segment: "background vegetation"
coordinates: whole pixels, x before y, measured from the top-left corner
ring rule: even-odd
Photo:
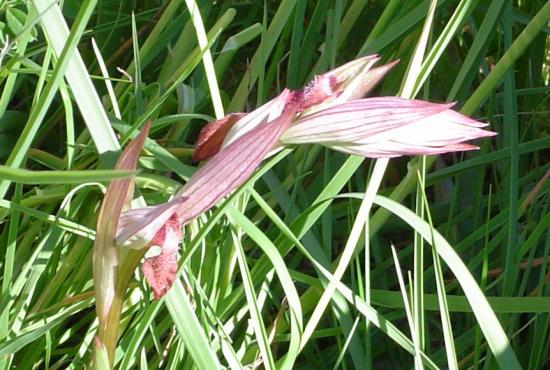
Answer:
[[[156,302],[138,270],[124,305],[115,368],[294,368],[298,369],[509,368],[541,369],[548,365],[550,341],[550,211],[549,62],[550,3],[544,1],[296,0],[268,1],[93,1],[5,0],[0,3],[0,160],[5,166],[0,167],[0,369],[79,369],[92,364],[94,335],[97,329],[92,278],[92,247],[97,214],[106,181],[121,174],[108,171],[133,132],[149,119],[154,123],[136,178],[139,193],[149,205],[165,201],[197,168],[190,158],[195,137],[205,122],[226,112],[252,110],[284,89],[301,87],[315,75],[362,55],[378,53],[384,62],[400,58],[400,62],[374,94],[411,96],[432,101],[456,101],[461,112],[491,124],[498,137],[480,141],[481,151],[430,158],[402,158],[389,161],[381,186],[370,180],[375,161],[352,157],[311,145],[287,149],[265,163],[251,180],[222,205],[186,226],[178,281],[167,296]],[[379,194],[370,215],[357,214],[365,194]],[[351,233],[357,223],[368,226],[364,234]],[[210,47],[211,55],[196,40]],[[322,301],[332,298],[326,310]]]

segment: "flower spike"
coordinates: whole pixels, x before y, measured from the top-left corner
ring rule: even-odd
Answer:
[[[310,144],[316,143],[341,152],[375,158],[408,155],[426,155],[477,149],[464,141],[495,135],[494,132],[483,130],[486,124],[477,122],[451,109],[454,104],[440,104],[394,97],[363,98],[398,62],[393,62],[377,67],[372,67],[380,59],[374,55],[358,59],[314,78],[305,88],[296,91],[284,90],[280,95],[250,113],[234,113],[206,125],[199,135],[194,156],[195,160],[207,160],[170,201],[160,205],[127,211],[120,218],[116,234],[118,245],[133,248],[140,248],[156,245],[160,246],[160,254],[145,260],[141,268],[157,299],[167,292],[175,278],[177,267],[177,247],[182,237],[181,227],[206,211],[247,180],[266,156],[282,145]]]

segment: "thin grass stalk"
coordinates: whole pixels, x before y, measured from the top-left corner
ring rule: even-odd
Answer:
[[[262,42],[259,48],[254,54],[250,61],[250,67],[244,75],[233,97],[226,110],[230,112],[242,111],[249,93],[256,82],[261,72],[265,67],[264,53],[269,53],[273,48],[297,2],[296,0],[283,0],[280,4],[275,13],[269,26],[265,32],[265,36],[262,36]]]
[[[82,61],[75,52],[77,44],[92,13],[96,2],[91,1],[81,8],[71,32],[68,36],[51,35],[56,41],[63,37],[65,43],[51,44],[58,56],[58,60],[51,77],[36,105],[34,105],[27,122],[14,148],[6,162],[6,166],[13,167],[19,167],[22,163],[31,144],[44,118],[65,73],[71,74],[71,82],[81,78],[85,80],[90,77],[87,74],[83,75],[85,69]],[[114,135],[108,129],[104,131],[91,128],[90,132],[98,132],[96,139],[100,142],[97,150],[101,153],[118,149],[118,144]],[[5,180],[0,183],[0,198],[4,198],[10,185],[10,181]],[[46,17],[52,12],[53,17],[62,17],[56,4],[41,16]],[[82,92],[90,97],[95,96],[95,90]],[[39,0],[35,4],[39,11],[43,9]],[[46,30],[49,25],[46,18],[42,20]],[[106,115],[101,107],[99,114]],[[94,121],[94,125],[99,124]]]
[[[301,348],[303,348],[312,335],[322,316],[336,289],[336,282],[340,282],[354,253],[362,230],[367,221],[374,197],[380,186],[386,166],[387,168],[388,159],[378,159],[375,165],[371,179],[365,193],[365,197],[360,207],[349,236],[333,276],[333,280],[330,281],[320,298],[308,322],[305,326],[301,344]]]
[[[364,236],[365,243],[364,258],[364,274],[365,278],[364,287],[365,292],[364,295],[365,303],[370,306],[371,304],[371,247],[369,233],[369,222],[365,223]],[[372,331],[371,329],[372,325],[369,320],[365,316],[365,338],[366,356],[367,362],[364,369],[369,370],[373,369],[372,353],[373,353]]]
[[[134,72],[132,76],[132,82],[134,97],[134,110],[136,116],[140,116],[143,112],[143,93],[142,72],[140,55],[139,50],[139,40],[135,16],[135,12],[132,12],[131,22],[132,36],[132,41],[133,61],[135,64]]]
[[[233,244],[237,251],[236,255],[239,264],[248,305],[250,315],[254,329],[262,361],[266,369],[276,369],[275,365],[269,344],[266,331],[253,287],[254,287],[246,261],[246,257],[238,236],[232,233]]]
[[[209,90],[215,113],[216,119],[220,119],[225,115],[218,85],[214,65],[209,47],[209,44],[199,8],[195,0],[184,0],[189,11],[196,33],[199,46],[203,54],[202,59],[206,73],[206,77],[208,82]]]
[[[391,244],[391,249],[394,262],[399,285],[403,301],[407,322],[408,323],[414,348],[414,358],[415,370],[422,370],[423,366],[422,361],[420,355],[421,350],[419,340],[420,336],[415,331],[415,324],[413,319],[412,308],[409,302],[408,293],[404,281],[401,268],[395,247]],[[409,271],[409,283],[413,282],[412,281]]]
[[[440,258],[434,247],[432,253],[436,284],[438,301],[442,327],[444,338],[447,357],[448,368],[451,370],[457,370],[459,369],[454,340],[446,294],[445,289],[445,285],[443,271],[441,265]],[[436,244],[433,235],[434,228],[427,198],[425,192],[424,174],[418,173],[420,193],[419,200],[423,206],[428,222],[432,231],[432,239],[431,244],[435,246]],[[424,215],[419,216],[424,218]]]
[[[10,71],[4,84],[0,98],[0,117],[4,116],[7,109],[15,87],[16,80],[18,76],[18,73]],[[23,33],[17,36],[18,41],[15,53],[18,56],[23,56],[27,49],[28,44],[31,40],[31,35],[32,27],[30,27],[32,23],[32,18],[37,16],[35,11],[31,10],[27,19],[26,24],[27,28]],[[13,70],[17,70],[20,66],[22,61],[17,59],[12,68]],[[2,45],[2,48],[10,48],[9,39],[6,41],[8,45]],[[0,67],[2,67],[3,58],[1,58],[0,59]],[[4,50],[0,51],[4,57]]]
[[[91,41],[93,50],[103,78],[105,83],[111,106],[112,107],[114,116],[121,121],[122,118],[118,102],[117,101],[113,86],[108,72],[107,67],[94,38],[92,38]]]
[[[65,76],[75,96],[75,100],[81,112],[99,153],[101,154],[111,151],[117,151],[120,147],[111,126],[108,118],[90,78],[83,61],[76,47],[85,27],[88,22],[97,3],[97,0],[91,0],[84,3],[79,12],[70,32],[64,19],[58,4],[53,5],[47,0],[33,0],[33,4],[41,14],[41,23],[61,66],[60,69]],[[50,99],[46,98],[44,106],[49,106]],[[53,93],[57,88],[57,83],[53,82]]]
[[[294,233],[263,200],[259,204],[269,217],[284,234],[285,237],[292,241],[303,255],[311,262],[328,281],[336,281],[337,290],[336,294],[340,294],[362,314],[371,323],[381,330],[393,340],[410,353],[414,354],[414,346],[410,339],[380,314],[371,305],[366,305],[363,299],[356,295],[343,283],[334,279],[333,275],[313,256],[309,252],[300,240],[299,235]],[[334,199],[334,197],[323,197],[317,202],[315,202],[316,206],[309,210],[307,214],[314,214],[318,208]],[[424,364],[427,368],[434,369],[438,368],[424,352],[419,352]],[[361,194],[357,198],[361,198],[365,195]],[[315,297],[315,302],[319,301]]]
[[[412,299],[412,309],[414,328],[411,332],[418,336],[413,341],[421,351],[425,351],[425,338],[426,334],[424,307],[423,301],[424,297],[424,250],[423,239],[415,232],[415,237],[413,262],[414,266],[414,279]],[[432,0],[430,3],[425,22],[421,34],[410,63],[408,67],[407,76],[415,75],[420,71],[428,43],[434,19],[437,2]],[[418,85],[418,77],[414,78],[405,78],[401,93],[402,96],[415,96],[414,86]],[[422,202],[417,202],[417,212],[422,218],[424,211]],[[425,156],[422,156],[422,173],[424,176],[426,172],[425,163]],[[421,189],[417,188],[417,192],[420,193]]]
[[[518,203],[519,188],[518,184],[519,172],[519,155],[518,151],[519,139],[519,135],[517,115],[517,101],[515,79],[513,70],[509,69],[504,75],[504,92],[503,109],[504,113],[503,124],[503,140],[510,149],[510,156],[508,162],[508,167],[503,181],[506,181],[505,192],[507,195],[504,204],[509,210],[507,229],[507,235],[506,248],[503,249],[504,273],[501,294],[504,296],[511,296],[514,292],[518,268],[518,261],[516,261],[517,251]],[[505,46],[509,46],[512,41],[512,3],[509,3],[504,10],[503,18],[504,38],[504,42]]]

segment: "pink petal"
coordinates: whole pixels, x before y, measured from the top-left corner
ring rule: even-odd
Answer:
[[[158,231],[153,239],[152,244],[157,245],[161,247],[161,253],[157,256],[145,259],[142,265],[142,271],[146,279],[153,289],[154,298],[158,299],[166,293],[172,285],[176,277],[178,267],[177,260],[177,254],[179,242],[182,238],[181,225],[176,214],[172,214],[168,221]]]
[[[298,107],[295,103],[288,105],[283,113],[278,116],[274,121],[265,121],[259,126],[240,137],[217,153],[200,167],[185,186],[181,189],[172,201],[156,206],[130,210],[123,215],[120,222],[121,226],[117,235],[117,242],[122,244],[129,240],[132,248],[139,248],[148,245],[152,238],[175,211],[182,226],[210,208],[221,199],[246,181],[265,157],[276,145],[281,135],[290,125]],[[287,99],[286,92],[283,99]]]
[[[394,157],[404,155],[427,155],[475,149],[476,147],[462,143],[469,140],[496,135],[490,131],[482,130],[487,124],[478,122],[450,109],[453,104],[437,104],[421,101],[389,97],[356,100],[335,105],[301,117],[296,124],[287,130],[281,137],[281,142],[285,144],[318,143],[342,152],[369,157]]]
[[[293,92],[285,88],[277,97],[258,108],[252,112],[247,114],[242,118],[236,122],[227,134],[222,145],[223,148],[229,145],[245,134],[252,131],[266,121],[271,122],[281,115],[282,112],[292,99]]]
[[[432,155],[452,152],[473,150],[480,149],[476,146],[462,143],[460,144],[454,144],[441,147],[431,147],[418,145],[404,144],[393,142],[384,142],[380,143],[376,143],[361,145],[337,146],[329,146],[331,149],[343,152],[349,154],[372,158],[390,158],[408,155],[412,156],[417,155]]]
[[[482,137],[494,136],[496,133],[479,129],[488,125],[487,124],[474,121],[467,117],[453,110],[446,110],[438,114],[428,117],[396,131],[393,136],[395,141],[402,143],[416,144],[420,142],[424,145],[433,146],[443,146],[457,143]]]
[[[134,249],[140,249],[149,246],[158,231],[177,211],[178,207],[188,199],[180,196],[174,198],[168,202],[159,205],[129,210],[123,213],[119,220],[116,238],[117,244]]]
[[[377,54],[373,54],[353,60],[342,65],[326,73],[334,75],[341,84],[345,84],[350,82],[353,79],[359,76],[363,73],[367,73],[375,63],[379,61],[380,59]]]
[[[375,86],[382,80],[385,75],[399,63],[399,61],[394,61],[387,64],[373,68],[369,65],[362,71],[348,81],[345,85],[342,93],[335,101],[336,104],[344,102],[363,98],[376,87]]]
[[[277,119],[271,122],[266,122],[249,132],[232,143],[219,152],[201,167],[178,193],[181,196],[188,197],[190,201],[183,203],[177,211],[182,223],[186,223],[204,212],[215,204],[222,198],[246,181],[261,162],[277,143],[282,133],[288,128],[297,109],[297,105],[290,104]]]
[[[393,141],[405,144],[431,146],[444,146],[482,137],[492,136],[496,134],[490,131],[481,130],[480,128],[488,125],[486,124],[477,122],[450,109],[447,109],[436,114],[416,120],[414,120],[407,124],[390,128],[386,130],[367,137],[358,138],[348,144],[360,145],[372,143],[378,143],[386,141]]]
[[[394,97],[379,97],[356,100],[336,105],[330,107],[302,117],[282,135],[281,140],[284,144],[295,144],[310,143],[331,144],[352,143],[392,129],[401,127],[410,123],[430,116],[448,109],[451,104],[436,104],[423,101],[405,99]]]

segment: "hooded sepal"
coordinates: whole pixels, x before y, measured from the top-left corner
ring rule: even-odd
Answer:
[[[496,133],[481,129],[488,125],[475,121],[451,109],[453,104],[439,104],[394,97],[380,97],[355,100],[331,106],[301,118],[281,136],[281,143],[288,144],[318,143],[345,153],[375,158],[388,157],[396,157],[404,155],[428,155],[476,149],[476,147],[462,142],[470,140],[494,135]]]

